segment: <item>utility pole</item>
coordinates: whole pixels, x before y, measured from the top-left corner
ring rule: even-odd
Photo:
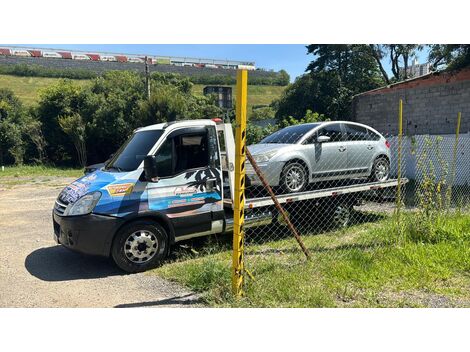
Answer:
[[[146,83],[147,97],[150,102],[151,93],[150,86],[150,77],[149,73],[148,58],[149,57],[145,56],[145,71]]]

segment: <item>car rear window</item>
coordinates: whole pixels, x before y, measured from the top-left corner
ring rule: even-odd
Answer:
[[[309,132],[314,128],[321,124],[315,123],[310,124],[306,124],[290,126],[280,130],[272,134],[260,141],[260,144],[294,144],[298,142],[303,136]]]

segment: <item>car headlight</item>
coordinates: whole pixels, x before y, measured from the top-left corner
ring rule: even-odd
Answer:
[[[268,162],[272,157],[277,154],[278,151],[277,150],[273,150],[262,154],[254,155],[253,156],[254,161],[258,163]]]
[[[101,192],[97,191],[85,195],[80,198],[74,203],[68,205],[64,212],[64,216],[68,216],[85,215],[91,213],[98,202],[101,196]]]

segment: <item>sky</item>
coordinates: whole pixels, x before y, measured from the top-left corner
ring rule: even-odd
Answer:
[[[17,44],[19,46],[25,46],[47,48],[90,51],[132,54],[144,54],[151,55],[193,57],[199,58],[224,59],[246,61],[254,61],[257,67],[271,69],[278,71],[282,69],[286,70],[289,74],[292,82],[298,76],[304,73],[306,68],[312,59],[312,55],[307,55],[306,45],[294,44],[111,44],[76,44],[72,45],[62,44],[37,44],[33,45]],[[418,54],[419,63],[425,63],[427,56],[427,50]],[[391,76],[391,67],[389,62],[385,59],[384,66]]]

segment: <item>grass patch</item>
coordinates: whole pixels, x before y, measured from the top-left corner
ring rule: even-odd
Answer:
[[[40,90],[49,86],[56,83],[60,78],[31,77],[24,77],[9,75],[0,75],[0,88],[7,88],[12,90],[25,105],[30,106],[34,105],[38,101],[39,95]],[[89,84],[90,80],[72,80],[78,84],[83,85]]]
[[[231,295],[230,278],[231,254],[229,242],[198,254],[186,254],[175,258],[174,262],[155,269],[154,273],[183,284],[200,293],[210,306],[251,307],[413,307],[470,306],[470,213],[452,213],[438,224],[440,231],[446,233],[445,240],[435,241],[424,241],[420,238],[411,237],[399,245],[393,233],[394,219],[386,218],[377,222],[359,224],[346,229],[327,231],[314,235],[302,236],[313,258],[308,263],[291,238],[278,241],[246,245],[245,266],[255,275],[255,282],[247,277],[245,299],[233,300]],[[412,221],[414,214],[406,214],[407,221]]]
[[[75,177],[77,178],[83,176],[83,169],[61,168],[40,165],[34,166],[26,165],[21,166],[6,166],[3,173],[0,168],[0,178],[19,178],[41,176],[70,177]]]

